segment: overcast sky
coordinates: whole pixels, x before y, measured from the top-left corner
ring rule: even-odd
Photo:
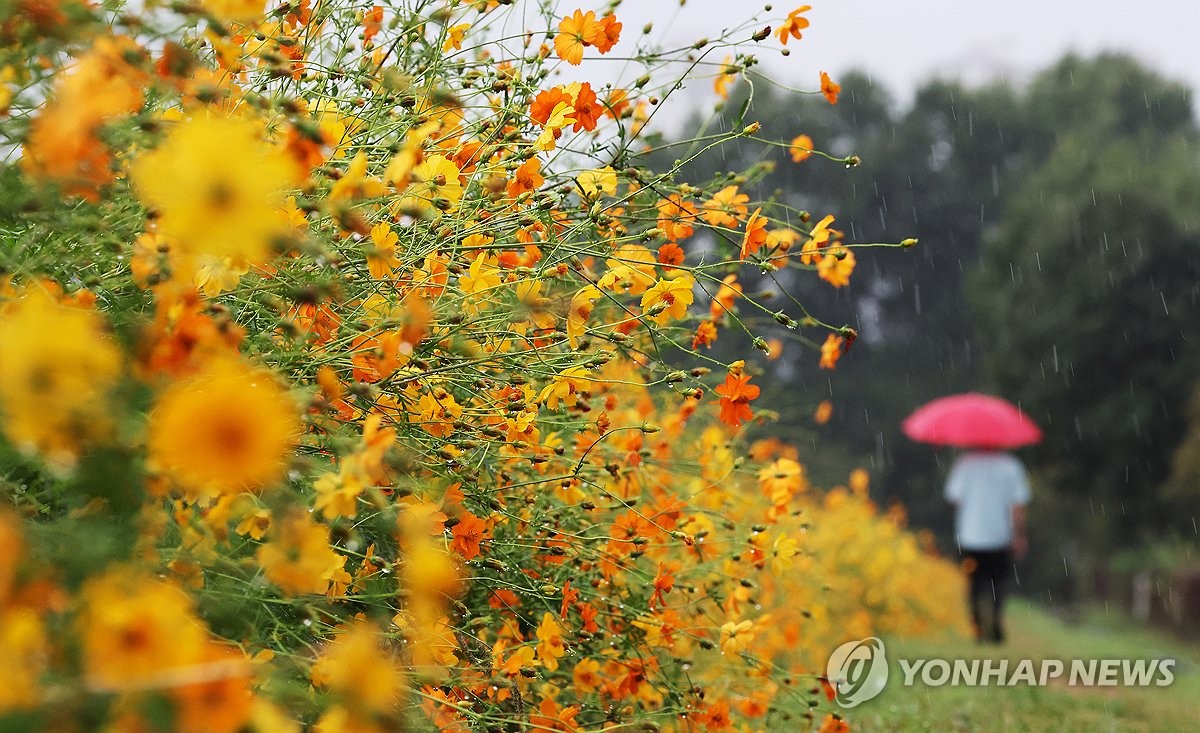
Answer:
[[[936,75],[974,82],[998,76],[1020,81],[1072,50],[1089,55],[1109,49],[1129,52],[1168,77],[1200,89],[1200,0],[1139,0],[1130,3],[1101,0],[808,0],[810,27],[803,32],[803,40],[790,42],[791,57],[780,57],[775,39],[760,44],[760,70],[804,88],[815,88],[817,71],[827,70],[834,76],[852,68],[862,68],[903,102],[908,102],[917,83]],[[628,34],[638,34],[646,21],[654,20],[656,33],[668,41],[689,42],[751,15],[762,4],[737,0],[689,0],[681,10],[678,0],[624,0],[617,13]],[[801,2],[775,2],[769,15],[779,19]]]

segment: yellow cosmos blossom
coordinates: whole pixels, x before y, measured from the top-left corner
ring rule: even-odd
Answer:
[[[444,54],[452,49],[457,50],[461,50],[464,37],[466,33],[471,27],[469,23],[464,23],[449,27],[446,32],[446,39],[441,50]]]
[[[198,267],[193,278],[193,282],[197,289],[207,297],[214,297],[225,291],[231,290],[236,287],[240,280],[248,271],[248,267],[244,264],[238,264],[229,258],[219,259],[209,256],[201,256],[197,261]]]
[[[564,127],[574,124],[576,120],[574,116],[575,111],[573,106],[565,102],[558,102],[552,110],[546,123],[534,144],[535,149],[542,151],[549,151],[555,149],[556,141]]]
[[[235,21],[249,24],[262,16],[265,4],[264,0],[201,0],[200,5],[219,19],[227,21]]]
[[[463,194],[463,187],[460,181],[460,169],[444,155],[431,155],[415,165],[410,174],[411,184],[397,204],[401,210],[413,208],[427,212],[455,210]],[[390,178],[395,173],[389,173]]]
[[[0,611],[0,648],[4,649],[4,654],[0,656],[0,675],[3,675],[4,684],[0,686],[0,711],[7,712],[36,706],[40,698],[39,681],[45,668],[49,650],[49,639],[41,620],[33,610],[18,606]]]
[[[602,194],[615,195],[617,186],[617,178],[615,170],[610,166],[581,172],[577,177],[577,183],[588,199],[596,199]]]
[[[537,646],[537,657],[543,667],[552,671],[557,670],[559,665],[558,660],[565,655],[566,651],[563,636],[563,628],[552,613],[546,612],[536,632],[539,642]]]
[[[748,619],[738,622],[729,621],[721,626],[719,645],[723,653],[733,655],[747,649],[754,639],[754,623]]]
[[[500,272],[496,258],[481,252],[472,263],[467,273],[460,278],[460,287],[464,295],[463,308],[467,313],[475,314],[487,307],[490,291],[500,287],[501,281]]]
[[[136,192],[144,203],[159,214],[158,229],[186,259],[205,254],[239,264],[261,264],[270,259],[275,243],[291,229],[283,212],[294,169],[283,153],[261,139],[261,125],[248,119],[212,115],[196,117],[176,124],[159,147],[135,160],[131,174]]]
[[[559,402],[569,396],[586,390],[592,382],[587,369],[582,366],[571,366],[556,376],[553,381],[542,390],[538,397],[538,401],[544,403],[551,409],[557,409]]]
[[[344,558],[330,547],[330,532],[327,526],[314,522],[306,511],[297,510],[286,515],[276,523],[272,530],[272,539],[258,548],[256,557],[267,579],[287,595],[308,594],[323,594],[327,589],[330,581],[344,566]]]
[[[794,495],[807,490],[808,484],[803,467],[796,461],[786,458],[781,458],[759,471],[758,477],[760,488],[776,504],[784,503]]]
[[[271,374],[231,359],[219,359],[194,376],[175,383],[164,391],[150,417],[148,432],[151,462],[187,490],[203,496],[264,488],[281,478],[292,445],[301,430],[296,407]]]
[[[403,190],[409,183],[414,167],[424,159],[423,147],[425,143],[439,128],[440,124],[436,122],[431,122],[409,131],[402,146],[389,163],[385,173],[385,179],[399,190]]]
[[[620,247],[605,263],[609,268],[596,284],[601,288],[636,295],[642,294],[655,283],[657,259],[648,249],[639,245],[627,244]]]
[[[368,161],[365,155],[360,152],[352,160],[345,173],[334,184],[331,188],[327,199],[331,205],[355,200],[376,198],[386,193],[387,189],[383,181],[368,174]]]
[[[396,657],[385,645],[382,630],[367,621],[352,621],[339,629],[335,638],[328,643],[312,667],[311,678],[314,685],[329,689],[338,695],[355,710],[379,713],[389,712],[398,704],[404,685],[404,679]]]
[[[793,566],[795,556],[798,552],[798,544],[796,540],[786,534],[780,534],[774,539],[769,555],[773,572],[777,575],[782,575]]]
[[[660,280],[642,295],[641,306],[650,319],[661,325],[665,324],[669,321],[683,319],[694,298],[693,290],[694,280],[690,275],[684,274],[668,280]]]
[[[368,250],[367,257],[368,268],[372,277],[376,279],[384,279],[392,275],[399,263],[395,253],[398,236],[387,222],[380,222],[373,227],[370,233],[371,242],[373,246]]]
[[[195,614],[191,597],[177,586],[163,582],[132,568],[118,567],[89,579],[82,591],[83,608],[77,623],[83,642],[83,660],[86,682],[92,689],[110,691],[135,689],[155,680],[166,670],[195,662],[207,641],[207,633]]]
[[[72,468],[82,451],[108,434],[112,426],[107,396],[121,373],[121,353],[103,331],[101,320],[91,311],[56,303],[50,294],[34,286],[21,296],[0,309],[0,411],[3,428],[12,444],[25,453],[39,454],[55,468]]]
[[[594,309],[594,302],[603,295],[600,290],[594,286],[588,284],[572,297],[567,318],[567,334],[569,343],[572,348],[577,348],[579,339],[585,332],[587,323]]]
[[[722,99],[727,99],[730,87],[735,79],[739,69],[733,62],[733,56],[726,56],[722,62],[720,70],[714,80],[713,84],[715,93]]]

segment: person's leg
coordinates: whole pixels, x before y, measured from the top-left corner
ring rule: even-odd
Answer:
[[[984,571],[981,565],[980,553],[968,550],[962,550],[964,563],[968,577],[968,605],[971,617],[973,630],[976,640],[980,642],[984,637],[984,631],[983,620],[981,616],[981,594],[986,592]]]
[[[990,575],[993,587],[992,622],[992,640],[1002,644],[1005,640],[1005,630],[1003,622],[1003,606],[1007,588],[1007,581],[1012,562],[1011,552],[1006,549],[990,553],[993,557],[989,560],[992,566]]]

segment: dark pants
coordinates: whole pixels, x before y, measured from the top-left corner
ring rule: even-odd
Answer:
[[[962,553],[969,566],[969,606],[977,640],[1004,641],[1004,628],[1002,618],[1002,606],[1004,600],[1007,580],[1012,564],[1011,553],[1008,548],[993,550],[970,550],[963,548]],[[990,607],[989,625],[984,625],[984,607]]]

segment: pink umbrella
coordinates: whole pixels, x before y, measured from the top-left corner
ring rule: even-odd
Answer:
[[[966,393],[936,399],[917,409],[902,424],[903,432],[912,439],[921,442],[967,448],[984,448],[1007,449],[1041,442],[1042,433],[1038,426],[1011,403],[1002,399],[978,393]]]

